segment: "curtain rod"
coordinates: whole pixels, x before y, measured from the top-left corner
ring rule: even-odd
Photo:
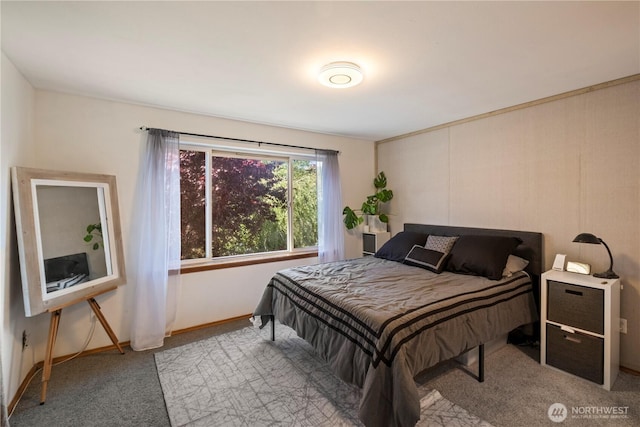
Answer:
[[[186,132],[169,130],[165,129],[159,129],[177,133],[181,135],[208,138],[227,140],[237,142],[258,144],[258,146],[263,145],[275,146],[308,150],[319,151],[332,152],[340,155],[340,152],[336,150],[324,149],[320,149],[309,147],[269,142],[236,138],[216,136],[214,135],[199,134]],[[145,126],[141,126],[139,130],[146,131],[152,129]]]

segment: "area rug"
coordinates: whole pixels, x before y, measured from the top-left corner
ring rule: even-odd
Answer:
[[[357,416],[361,393],[360,389],[343,382],[332,373],[328,365],[315,354],[313,349],[290,328],[277,324],[275,342],[270,342],[268,328],[260,330],[252,326],[154,354],[156,365],[172,427],[224,426],[362,426]],[[421,398],[421,419],[418,426],[491,426],[446,399],[435,390],[422,386],[419,390]]]

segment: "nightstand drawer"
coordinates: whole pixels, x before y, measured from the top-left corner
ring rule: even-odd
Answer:
[[[376,237],[377,237],[375,234],[363,233],[363,251],[372,254],[376,252],[378,248],[377,246]]]
[[[547,324],[546,330],[547,336],[546,359],[547,364],[581,377],[600,384],[604,382],[603,364],[604,360],[604,339],[584,334],[577,332],[573,333],[564,331],[558,326]]]
[[[600,289],[586,287],[550,280],[548,280],[548,305],[547,318],[548,320],[599,334],[604,334],[604,291]]]
[[[390,238],[390,232],[362,232],[363,244],[363,256],[374,255]]]

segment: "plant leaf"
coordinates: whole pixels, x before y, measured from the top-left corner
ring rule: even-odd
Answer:
[[[99,249],[99,245],[98,243],[94,243],[93,245],[93,249],[95,250]]]
[[[384,223],[388,223],[389,219],[387,215],[385,214],[380,214],[379,217],[380,221]]]
[[[85,236],[84,239],[85,242],[89,242],[93,239],[93,235],[89,234]]]
[[[387,180],[386,176],[383,171],[381,171],[374,180],[374,185],[376,189],[380,189],[385,188],[387,184]]]
[[[343,214],[345,215],[344,222],[346,227],[350,230],[354,228],[360,224],[365,220],[356,214],[354,210],[349,207],[345,207],[343,210]]]
[[[376,215],[377,213],[377,201],[373,202],[375,201],[368,200],[368,201],[363,203],[361,210],[362,210],[363,214],[372,215]]]
[[[393,198],[393,194],[392,190],[384,189],[382,190],[376,194],[377,199],[381,202],[385,203],[389,201]]]

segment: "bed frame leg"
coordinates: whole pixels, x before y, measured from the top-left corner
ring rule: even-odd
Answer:
[[[480,382],[484,382],[484,344],[480,344],[478,348],[478,381]]]
[[[271,341],[275,341],[275,317],[274,315],[270,315],[271,331]]]

